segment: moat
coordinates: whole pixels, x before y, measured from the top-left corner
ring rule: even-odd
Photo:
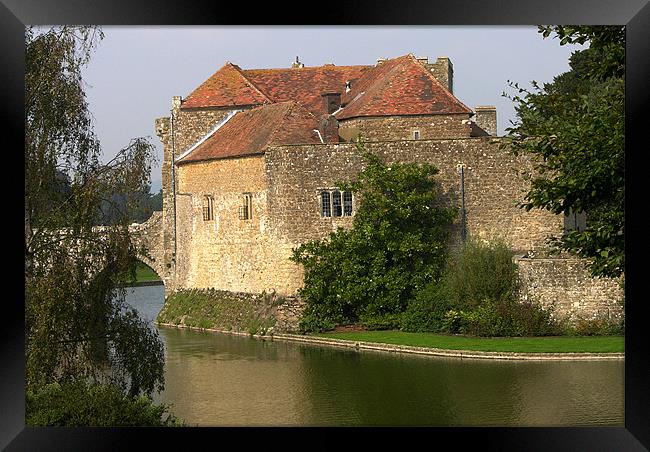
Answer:
[[[452,426],[622,426],[624,422],[624,361],[499,361],[447,358],[350,350],[197,331],[158,327],[158,331],[165,345],[165,365],[166,389],[155,399],[172,405],[172,412],[190,425],[207,426],[373,426],[377,425]],[[162,285],[131,288],[127,300],[147,319],[153,320],[163,305],[164,289]]]

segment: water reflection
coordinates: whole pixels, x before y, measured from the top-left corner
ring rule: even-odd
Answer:
[[[512,426],[540,426],[623,425],[624,399],[624,361],[551,362],[499,361],[448,358],[349,350],[277,341],[262,341],[245,337],[170,328],[158,328],[166,348],[166,390],[157,398],[173,404],[173,412],[193,425],[235,426],[244,425],[343,425]]]

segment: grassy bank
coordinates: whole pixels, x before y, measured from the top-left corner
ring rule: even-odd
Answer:
[[[220,329],[253,334],[264,334],[276,324],[274,308],[284,300],[272,294],[265,294],[259,295],[221,291],[212,289],[179,290],[167,297],[163,308],[156,319],[157,323],[209,329]]]
[[[449,336],[430,333],[410,333],[399,331],[355,331],[353,332],[336,332],[313,334],[319,337],[347,340],[444,349],[502,352],[537,353],[624,353],[624,336],[546,337],[514,337],[480,338],[457,336]]]

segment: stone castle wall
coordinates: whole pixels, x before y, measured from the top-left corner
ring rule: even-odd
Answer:
[[[568,318],[572,320],[582,319],[586,320],[601,319],[620,320],[623,315],[623,307],[619,302],[624,299],[624,291],[620,279],[600,278],[592,278],[586,269],[586,263],[585,259],[569,258],[527,258],[521,257],[514,259],[518,267],[520,286],[520,300],[525,301],[537,302],[546,308],[552,308],[554,316],[558,318]]]
[[[499,147],[501,140],[486,137],[451,140],[430,140],[366,143],[366,149],[377,154],[386,162],[427,162],[435,165],[441,171],[437,176],[445,203],[460,208],[460,176],[457,165],[465,164],[464,187],[468,235],[486,239],[501,238],[514,249],[521,252],[545,248],[546,236],[562,232],[563,222],[562,217],[543,211],[525,211],[517,206],[524,196],[526,187],[517,170],[533,167],[525,157],[516,157]],[[363,167],[362,159],[353,144],[285,146],[271,148],[265,156],[269,181],[269,211],[270,221],[278,235],[291,242],[298,243],[322,237],[339,226],[348,227],[352,221],[351,217],[321,218],[318,194],[322,188],[336,187],[337,181],[353,179]],[[356,211],[358,199],[354,199],[353,206]]]
[[[339,122],[339,134],[344,142],[353,142],[360,134],[366,141],[389,141],[412,140],[414,131],[419,131],[421,140],[448,138],[469,138],[471,129],[468,114],[454,114],[452,115],[423,115],[401,116],[365,117],[347,119]]]

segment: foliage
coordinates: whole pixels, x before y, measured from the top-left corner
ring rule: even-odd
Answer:
[[[476,336],[494,337],[505,336],[511,337],[524,336],[537,336],[558,335],[562,333],[562,327],[552,319],[550,311],[546,310],[535,304],[526,302],[522,303],[512,300],[505,300],[495,301],[487,300],[469,311],[448,312],[448,333],[458,333]]]
[[[517,287],[517,268],[512,259],[513,253],[504,241],[496,240],[485,242],[471,239],[455,251],[442,281],[451,305],[464,309],[472,309],[485,300],[495,301],[515,298]]]
[[[435,281],[428,284],[416,294],[415,298],[410,302],[402,317],[401,329],[405,331],[414,332],[438,332],[449,331],[450,327],[445,324],[447,313],[453,309],[443,276],[443,281]]]
[[[162,211],[162,189],[156,194],[151,194],[149,184],[133,193],[112,193],[104,198],[101,203],[96,222],[97,225],[110,225],[119,224],[123,212],[128,211],[129,218],[134,222],[142,223],[148,220],[154,211]]]
[[[519,94],[512,97],[518,119],[509,130],[510,136],[507,142],[516,154],[522,153],[539,157],[531,178],[531,187],[521,206],[529,211],[534,208],[545,209],[557,214],[568,214],[572,212],[587,212],[587,224],[585,230],[574,230],[560,237],[550,237],[550,243],[557,248],[592,260],[590,267],[591,275],[614,277],[621,275],[624,269],[624,111],[625,37],[624,28],[619,26],[539,27],[544,37],[552,35],[560,38],[560,46],[570,43],[591,44],[587,49],[574,52],[570,59],[570,71],[555,77],[554,81],[540,86],[533,81],[533,92],[512,84]]]
[[[439,206],[436,185],[433,177],[439,172],[433,165],[424,164],[382,163],[378,157],[366,151],[361,141],[356,146],[366,165],[355,182],[338,183],[342,189],[352,191],[363,200],[355,215],[351,229],[338,229],[326,239],[308,242],[295,249],[291,259],[303,266],[305,271],[304,286],[298,294],[307,304],[305,314],[330,323],[341,324],[355,322],[362,318],[379,317],[403,312],[414,292],[441,275],[446,257],[446,240],[455,210]]]
[[[623,319],[619,321],[604,318],[596,319],[587,319],[579,318],[566,327],[566,333],[575,336],[596,336],[619,335],[623,335],[625,330]]]
[[[402,316],[398,313],[387,313],[382,315],[360,314],[359,323],[363,328],[370,330],[391,330],[400,328],[402,321]]]
[[[402,316],[402,330],[414,332],[438,332],[452,334],[468,334],[478,336],[525,336],[559,334],[560,328],[551,318],[549,312],[536,305],[518,302],[516,298],[517,284],[516,266],[512,260],[513,253],[504,242],[497,240],[487,243],[476,240],[470,240],[453,254],[442,278],[427,285],[418,293]]]
[[[77,381],[63,385],[55,384],[46,385],[36,392],[27,391],[26,400],[26,425],[31,427],[50,426],[82,427],[87,426],[184,426],[182,421],[170,414],[166,413],[169,408],[165,405],[155,405],[149,397],[126,395],[119,387],[108,385],[91,385],[81,381]]]
[[[92,119],[83,89],[82,70],[102,35],[98,28],[61,26],[44,30],[30,27],[26,29],[25,80],[25,236],[26,380],[28,392],[52,383],[65,384],[75,380],[88,380],[114,384],[133,395],[161,390],[164,383],[163,344],[151,326],[139,319],[136,312],[125,304],[123,282],[133,279],[138,255],[145,251],[136,249],[127,230],[131,220],[128,210],[121,212],[113,228],[93,228],[103,199],[109,193],[135,193],[147,186],[155,148],[144,138],[135,139],[106,164],[100,163],[101,149],[93,131]]]

